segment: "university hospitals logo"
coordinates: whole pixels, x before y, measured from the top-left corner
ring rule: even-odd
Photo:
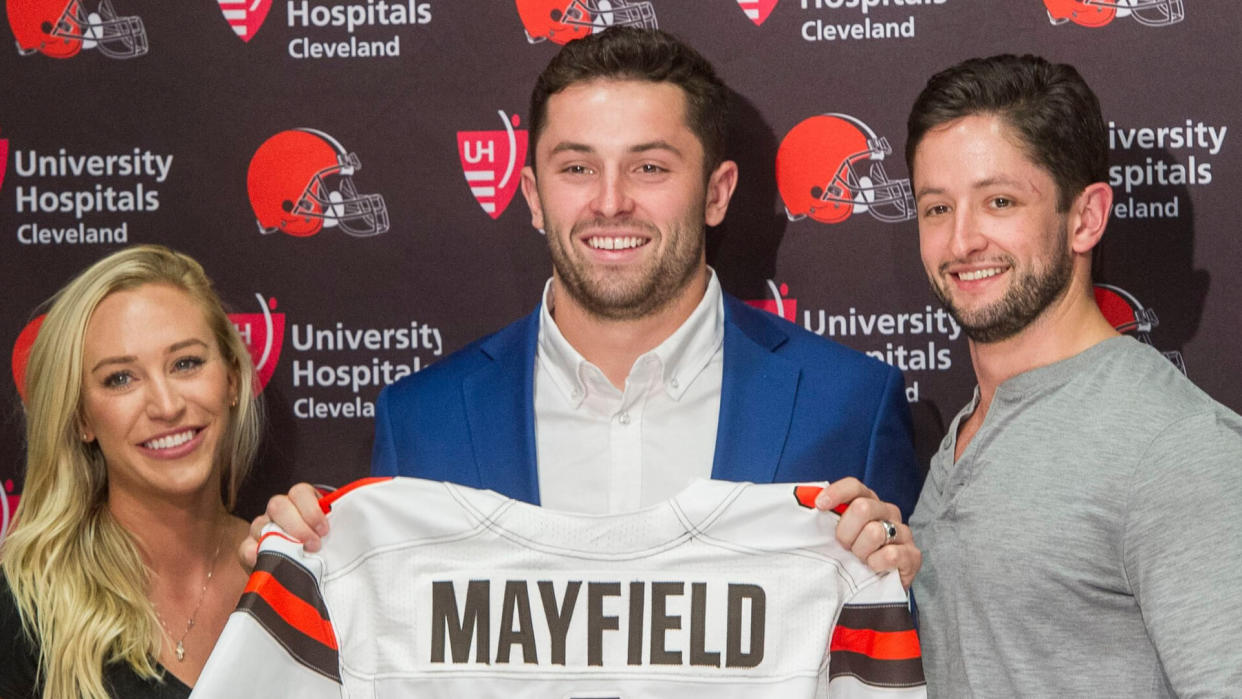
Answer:
[[[262,25],[268,15],[271,5],[271,0],[218,0],[219,7],[224,17],[236,35],[245,42],[249,42],[254,36]]]
[[[610,26],[630,26],[653,29],[659,28],[654,8],[649,1],[636,2],[624,0],[515,0],[528,42],[533,44],[549,40],[561,45],[600,31]]]
[[[1182,0],[1043,0],[1049,20],[1054,26],[1070,22],[1087,27],[1099,27],[1111,23],[1113,19],[1130,17],[1139,23],[1148,26],[1165,26],[1181,22],[1184,18],[1184,9]]]
[[[794,221],[809,217],[822,223],[839,223],[854,214],[866,212],[878,220],[891,223],[909,220],[916,216],[909,179],[889,180],[882,161],[893,152],[889,142],[860,120],[847,114],[829,113],[809,117],[793,127],[781,141],[776,160],[776,180],[789,219]]]
[[[738,4],[747,17],[757,26],[762,25],[770,15],[777,4],[779,0],[737,0]]]
[[[16,39],[18,54],[25,56],[41,53],[52,58],[70,58],[85,50],[95,49],[108,58],[121,59],[140,57],[148,52],[148,41],[141,18],[134,16],[119,16],[112,7],[111,0],[98,0],[93,11],[86,10],[87,0],[9,0],[6,4],[8,19]]]
[[[792,322],[796,322],[797,300],[787,296],[789,292],[788,286],[782,283],[778,288],[773,280],[766,280],[772,297],[771,299],[747,300],[748,305],[767,311]]]
[[[1154,346],[1149,333],[1160,324],[1154,310],[1143,305],[1129,292],[1117,286],[1097,282],[1093,288],[1095,300],[1102,313],[1118,332],[1131,334],[1143,343]],[[1178,350],[1162,352],[1183,374],[1187,373],[1183,357]]]
[[[273,373],[278,362],[283,345],[286,321],[284,313],[276,313],[277,302],[275,298],[265,300],[263,296],[256,293],[260,308],[260,313],[234,313],[229,316],[247,347],[255,367],[257,382],[255,389],[256,395],[265,388]],[[11,355],[12,374],[16,388],[23,401],[26,397],[25,375],[30,352],[47,314],[41,314],[30,322],[19,334]]]
[[[359,194],[351,176],[363,166],[357,155],[345,149],[336,139],[324,132],[307,128],[299,128],[280,132],[263,143],[252,156],[247,175],[247,189],[261,234],[281,232],[298,237],[313,236],[325,228],[338,227],[350,236],[367,237],[385,233],[390,227],[384,198],[379,194]]]
[[[517,190],[520,179],[519,172],[525,161],[528,142],[528,131],[515,129],[521,123],[518,115],[508,116],[502,111],[497,111],[505,130],[479,131],[457,131],[457,141],[459,156],[465,178],[481,208],[493,219],[497,219],[508,206]]]

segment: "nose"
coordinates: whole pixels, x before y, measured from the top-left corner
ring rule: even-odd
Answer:
[[[150,419],[164,421],[172,421],[180,417],[186,406],[184,398],[174,382],[165,377],[157,376],[147,381],[147,414]]]
[[[983,235],[979,225],[979,221],[966,206],[955,210],[950,242],[950,251],[957,260],[964,260],[983,249],[987,246],[987,238]]]
[[[608,169],[603,172],[598,181],[598,189],[592,203],[595,215],[604,218],[612,218],[625,215],[632,211],[633,203],[625,177],[615,169]]]

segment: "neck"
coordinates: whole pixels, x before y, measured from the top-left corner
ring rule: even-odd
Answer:
[[[980,408],[985,408],[1001,383],[1021,373],[1071,357],[1118,333],[1101,313],[1093,298],[1089,280],[1076,280],[1063,296],[1052,304],[1029,325],[1013,337],[994,343],[979,343],[972,340],[969,344],[972,361],[980,390]]]
[[[587,360],[599,368],[613,385],[622,390],[632,367],[638,357],[660,345],[682,325],[700,303],[706,291],[710,273],[705,265],[691,280],[684,290],[663,308],[639,318],[619,320],[601,317],[590,312],[563,290],[559,278],[554,275],[551,290],[551,312],[558,328],[569,344]]]
[[[214,562],[211,558],[221,545],[230,517],[220,498],[198,498],[190,502],[175,502],[113,491],[109,493],[108,507],[114,517],[137,540],[144,559],[153,572],[163,577],[200,579]]]

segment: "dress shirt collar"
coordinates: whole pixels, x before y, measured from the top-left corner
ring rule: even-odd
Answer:
[[[678,400],[708,364],[723,342],[724,328],[723,295],[715,272],[709,267],[709,280],[703,297],[686,321],[660,345],[637,358],[633,367],[638,367],[654,359],[661,369],[662,389],[674,400]],[[575,407],[581,404],[592,390],[599,391],[603,372],[581,356],[564,337],[552,317],[550,305],[552,279],[545,284],[538,337],[537,356],[555,385]]]

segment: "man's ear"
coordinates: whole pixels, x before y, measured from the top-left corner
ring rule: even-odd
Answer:
[[[705,204],[705,221],[708,226],[716,226],[723,220],[738,180],[738,165],[735,161],[725,160],[716,168],[708,179]]]
[[[1068,223],[1071,249],[1076,253],[1087,253],[1097,245],[1103,236],[1111,210],[1113,195],[1111,187],[1107,183],[1097,182],[1089,185],[1077,196],[1071,206]]]
[[[521,190],[531,212],[531,220],[532,226],[542,232],[544,231],[544,226],[542,210],[538,194],[536,178],[533,168],[529,166],[524,166],[521,172]]]

